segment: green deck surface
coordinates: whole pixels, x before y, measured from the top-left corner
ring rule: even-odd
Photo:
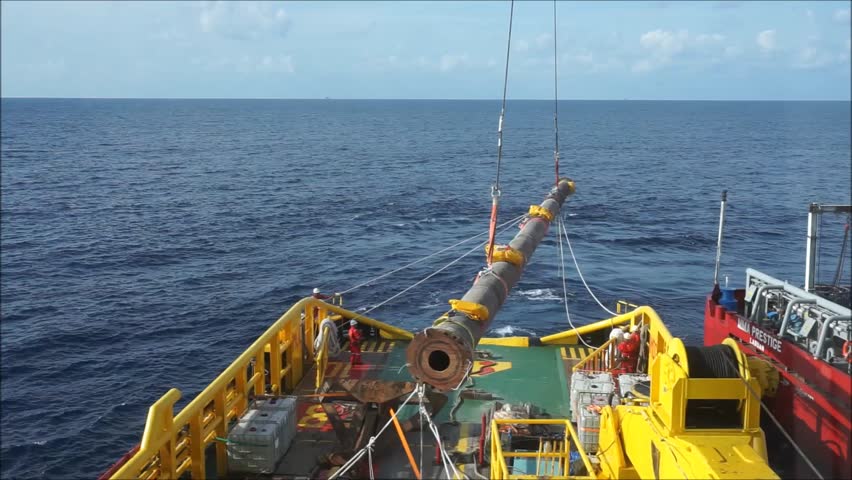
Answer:
[[[478,449],[482,415],[490,410],[496,401],[515,405],[529,403],[535,407],[534,416],[548,415],[553,418],[570,418],[568,373],[577,359],[588,353],[584,348],[553,346],[514,347],[482,345],[477,350],[477,359],[469,378],[458,390],[446,393],[447,401],[434,418],[447,448],[460,453],[472,453]],[[326,454],[340,448],[339,441],[326,416],[317,410],[319,398],[313,396],[316,366],[312,365],[294,392],[299,397],[299,431],[290,449],[278,466],[275,473],[284,477],[306,477],[319,473],[312,470]],[[363,366],[350,366],[348,348],[329,360],[325,376],[327,392],[338,395],[345,392],[338,380],[361,379],[409,382],[413,380],[405,364],[407,342],[370,339],[362,344]],[[376,461],[382,464],[381,473],[389,478],[409,478],[413,475],[399,446],[395,432],[391,431],[377,448]],[[488,400],[460,399],[459,392],[472,389],[490,394],[497,398]],[[402,420],[417,414],[417,399],[413,398],[409,405],[399,410],[398,415]],[[423,438],[427,457],[434,455],[434,443],[428,430]],[[419,452],[420,432],[414,431],[406,435],[413,450]],[[340,397],[330,396],[327,401],[336,402]],[[452,412],[457,423],[448,423]]]
[[[484,353],[498,365],[491,366],[496,370],[492,373],[483,372],[482,364],[477,364],[471,373],[473,388],[486,391],[497,397],[501,403],[518,404],[528,402],[555,418],[566,418],[570,417],[568,384],[560,346],[535,346],[526,348],[484,345],[476,350]],[[413,381],[408,369],[404,368],[407,342],[395,341],[390,351],[382,354],[364,353],[364,360],[368,367],[361,375],[365,378],[374,378],[391,381]],[[455,414],[455,420],[462,422],[480,422],[482,413],[486,412],[495,401],[464,399]],[[459,392],[447,392],[448,402],[436,419],[442,423],[447,420]],[[403,408],[399,415],[403,418],[416,412],[416,406]],[[334,360],[346,363],[349,353],[343,352]],[[360,373],[350,368],[348,377],[353,378]],[[472,381],[466,381],[459,390],[470,387]]]

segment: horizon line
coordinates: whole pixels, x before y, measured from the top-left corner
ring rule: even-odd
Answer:
[[[14,99],[19,100],[149,100],[269,100],[277,101],[284,100],[321,100],[334,101],[338,100],[355,101],[475,101],[500,102],[499,98],[490,99],[462,98],[354,98],[316,97],[74,97],[52,96],[0,96],[0,100]],[[852,102],[852,99],[651,99],[643,98],[577,99],[565,98],[558,101],[596,102],[611,101],[649,101],[672,102]],[[541,101],[552,102],[554,99],[530,98],[514,98],[506,101]]]

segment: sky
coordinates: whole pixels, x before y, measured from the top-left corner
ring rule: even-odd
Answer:
[[[0,5],[0,97],[236,98],[493,99],[502,97],[510,5],[509,1],[445,2],[139,2],[3,1]],[[558,96],[563,99],[734,100],[850,100],[850,2],[656,1],[652,2],[557,2]],[[509,99],[553,99],[553,2],[515,2],[509,66]]]

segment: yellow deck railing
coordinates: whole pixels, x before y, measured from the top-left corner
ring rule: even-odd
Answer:
[[[619,301],[616,306],[618,315],[586,325],[569,330],[547,336],[541,337],[541,343],[547,345],[572,344],[578,343],[578,337],[582,335],[587,335],[601,330],[613,328],[628,324],[632,326],[643,321],[644,315],[649,311],[654,312],[648,307],[639,307],[624,301]],[[634,309],[627,311],[628,306]]]
[[[320,343],[319,351],[316,355],[316,363],[317,365],[315,383],[315,392],[318,393],[322,387],[324,380],[328,362],[328,352],[329,330],[325,329],[323,331],[323,337]]]
[[[625,313],[631,310],[634,310],[640,308],[640,306],[623,300],[618,300],[616,304],[616,313],[621,314]]]
[[[618,357],[615,339],[610,339],[579,362],[573,366],[573,371],[602,372],[609,372],[616,366],[615,361]]]
[[[591,461],[579,442],[575,431],[569,419],[492,419],[491,426],[490,456],[491,460],[490,475],[491,480],[514,479],[537,479],[541,478],[560,479],[592,479],[596,478]],[[548,452],[539,451],[535,452],[504,452],[501,444],[500,425],[519,425],[552,425],[563,426],[565,430],[564,437],[555,450]],[[511,458],[537,458],[538,469],[545,465],[560,473],[557,475],[548,475],[539,471],[540,475],[511,473],[507,460]],[[570,476],[570,454],[572,450],[578,452],[586,469],[587,475],[583,476]]]
[[[332,312],[346,319],[356,318],[360,323],[377,328],[385,338],[409,340],[414,336],[406,331],[313,298],[309,297],[297,302],[273,324],[212,382],[175,416],[173,407],[182,394],[174,387],[150,407],[138,452],[112,474],[111,479],[131,479],[177,478],[188,471],[193,479],[209,478],[205,471],[207,446],[215,442],[217,475],[221,479],[228,474],[226,444],[216,439],[226,439],[232,420],[240,417],[248,408],[252,399],[262,395],[279,395],[292,390],[310,365],[303,361],[303,353],[311,363],[314,355],[313,346],[320,321]]]
[[[624,301],[618,301],[616,308],[619,315],[610,319],[615,326],[623,324],[632,326],[646,324],[651,325],[651,330],[656,333],[660,328],[664,329],[658,316],[654,310],[646,306],[641,307]],[[573,367],[573,371],[607,372],[616,367],[615,360],[618,358],[615,339],[610,339],[596,349]],[[666,329],[664,334],[670,336]],[[602,323],[598,321],[595,325]]]

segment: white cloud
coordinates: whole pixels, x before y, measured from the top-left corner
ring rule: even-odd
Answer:
[[[756,42],[763,52],[768,52],[773,50],[777,47],[776,32],[777,31],[769,29],[771,30],[766,30],[759,33],[756,38]]]
[[[549,47],[552,47],[553,43],[553,35],[549,33],[542,33],[536,37],[535,43],[537,48],[541,49]]]
[[[724,56],[730,58],[735,58],[742,54],[743,52],[742,48],[735,46],[727,46],[724,50]]]
[[[652,70],[658,66],[653,63],[649,60],[641,60],[635,63],[632,68],[632,71],[636,73],[644,73]]]
[[[439,70],[443,72],[448,72],[460,67],[468,66],[470,62],[468,56],[465,52],[464,54],[446,54],[441,56],[439,62]]]
[[[708,63],[718,63],[721,58],[731,58],[739,54],[738,47],[727,45],[727,37],[719,33],[710,33],[690,34],[688,30],[683,29],[676,31],[657,29],[646,33],[640,36],[639,44],[648,55],[635,61],[632,67],[633,73],[643,73],[667,66],[676,62],[685,64]]]
[[[792,67],[800,69],[816,69],[848,61],[849,57],[848,53],[843,53],[835,54],[828,52],[822,51],[814,47],[806,47],[797,54],[792,63]]]
[[[519,53],[532,53],[547,49],[552,51],[553,43],[553,35],[549,33],[542,33],[531,39],[520,39],[513,41],[513,51]]]
[[[257,67],[258,71],[274,72],[293,73],[294,69],[291,55],[268,56],[268,55],[262,58]]]
[[[850,9],[839,9],[835,11],[833,16],[834,20],[840,22],[849,23],[851,15],[850,14]]]
[[[680,52],[684,49],[689,36],[688,31],[684,30],[675,33],[658,29],[659,30],[650,31],[644,34],[640,38],[640,45],[647,49],[651,50],[658,55],[668,57],[670,57]]]
[[[222,57],[211,60],[200,58],[193,58],[192,63],[198,65],[204,65],[208,70],[219,71],[232,71],[242,73],[264,72],[271,73],[294,73],[295,69],[291,55],[267,55],[261,56],[243,55],[240,57]]]
[[[255,39],[265,36],[284,36],[290,27],[290,20],[284,9],[271,2],[256,2],[250,1],[232,2],[216,1],[216,2],[203,2],[199,20],[202,31],[209,33],[217,33],[229,38],[238,39]]]
[[[711,34],[700,34],[695,37],[695,42],[699,45],[712,45],[720,43],[724,41],[726,37],[723,35],[716,33]]]
[[[609,54],[603,55],[597,55],[586,49],[580,49],[574,52],[568,52],[560,56],[560,71],[567,73],[595,73],[608,71],[624,66],[620,60]],[[552,58],[548,58],[546,64],[552,66]]]

